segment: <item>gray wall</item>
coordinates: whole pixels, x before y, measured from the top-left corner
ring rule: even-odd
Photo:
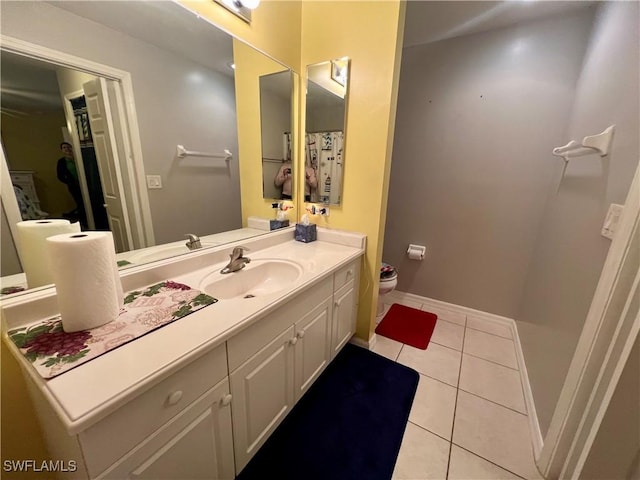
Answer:
[[[131,72],[142,143],[145,173],[162,175],[163,189],[149,191],[156,243],[164,243],[180,239],[188,232],[207,234],[241,227],[240,195],[237,157],[227,165],[224,161],[213,159],[176,159],[176,144],[182,144],[189,149],[201,151],[222,151],[225,147],[237,154],[237,134],[233,77],[223,75],[194,62],[64,11],[44,2],[2,2],[1,33]]]
[[[595,6],[564,17],[405,49],[403,55],[383,259],[400,267],[399,290],[516,319],[542,433],[546,433],[611,242],[599,235],[609,203],[624,203],[638,161],[639,101],[638,2],[609,2]],[[600,132],[613,123],[617,127],[609,160],[594,156],[572,160],[561,179],[563,161],[550,153],[553,147]],[[428,257],[422,262],[407,261],[405,253],[408,243],[426,244]]]
[[[640,105],[639,64],[640,51],[639,8],[638,2],[612,2],[601,5],[577,87],[571,118],[566,129],[566,139],[578,139],[600,131],[612,124],[617,125],[609,159],[602,160],[597,155],[570,160],[564,177],[560,180],[561,164],[556,166],[534,253],[530,263],[523,297],[516,320],[541,428],[544,435],[547,430],[576,345],[582,329],[611,241],[601,236],[600,231],[610,203],[624,204],[639,159]]]
[[[510,317],[515,316],[538,231],[549,187],[559,160],[551,155],[552,148],[566,143],[566,130],[575,88],[591,28],[593,9],[587,9],[570,16],[407,48],[403,52],[383,256],[383,260],[400,268],[398,290]],[[409,243],[427,245],[427,256],[423,262],[409,261],[405,254]]]

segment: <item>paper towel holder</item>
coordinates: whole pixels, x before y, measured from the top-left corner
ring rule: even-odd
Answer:
[[[407,250],[407,254],[411,260],[423,260],[426,253],[426,247],[421,245],[409,244],[409,246]]]

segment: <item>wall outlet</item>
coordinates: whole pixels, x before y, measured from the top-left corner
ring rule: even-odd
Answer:
[[[161,176],[159,175],[147,175],[146,178],[147,185],[148,189],[161,189],[162,187],[162,183]]]
[[[624,207],[623,205],[611,204],[608,211],[601,231],[601,235],[609,239],[613,239],[616,230]]]

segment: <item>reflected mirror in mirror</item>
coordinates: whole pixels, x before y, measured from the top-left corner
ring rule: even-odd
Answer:
[[[292,199],[294,194],[294,163],[292,159],[292,136],[291,132],[292,118],[292,72],[287,70],[260,76],[260,105],[262,160],[263,190],[263,199]]]
[[[344,149],[346,117],[346,107],[349,77],[349,58],[342,58],[331,61],[307,66],[305,153],[305,201],[334,205],[340,205],[341,201],[345,155]]]
[[[23,218],[14,191],[21,190],[29,199],[29,211],[24,218],[81,218],[86,229],[113,230],[121,263],[139,264],[189,252],[186,234],[199,235],[203,247],[214,246],[266,233],[262,230],[242,228],[238,148],[237,94],[233,68],[234,39],[177,3],[164,1],[126,2],[76,1],[40,2],[3,2],[1,24],[3,36],[1,66],[3,172],[2,205],[2,287],[12,286],[24,280],[13,236],[15,224]],[[94,95],[102,96],[109,132],[98,129],[88,120]],[[75,167],[80,188],[79,196],[58,176],[58,165]],[[106,138],[107,148],[99,148],[95,136]],[[179,156],[178,145],[197,155]],[[71,143],[71,149],[59,147],[62,141]]]

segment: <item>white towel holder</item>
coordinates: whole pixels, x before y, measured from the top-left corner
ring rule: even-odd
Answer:
[[[566,163],[571,158],[579,157],[597,153],[602,157],[608,156],[615,128],[615,125],[611,125],[600,134],[585,137],[581,143],[573,140],[563,146],[554,148],[552,152],[553,155],[562,157]]]
[[[183,158],[187,156],[204,157],[222,158],[227,161],[231,159],[233,155],[230,150],[224,149],[223,154],[217,153],[211,153],[194,151],[190,151],[186,149],[183,145],[177,145],[176,150],[176,154],[178,158]]]

